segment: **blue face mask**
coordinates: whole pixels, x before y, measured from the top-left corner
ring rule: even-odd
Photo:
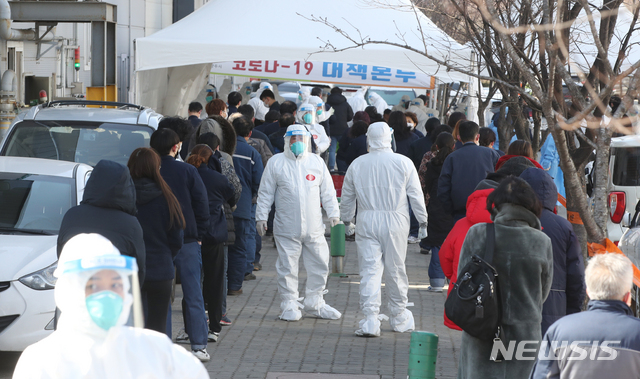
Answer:
[[[298,100],[302,100],[302,95],[299,94],[298,96]]]
[[[213,100],[213,97],[212,96],[208,96],[205,98],[207,103]]]
[[[303,116],[303,120],[305,123],[306,124],[311,124],[312,120],[312,115],[308,113]]]
[[[305,145],[304,142],[299,141],[292,144],[291,145],[291,150],[292,152],[296,157],[303,153],[305,149]]]
[[[102,329],[107,330],[116,325],[119,318],[122,312],[123,306],[123,298],[114,292],[112,291],[102,291],[90,295],[86,297],[86,306],[91,319]]]
[[[316,113],[319,117],[322,113],[322,110],[320,109],[318,109]]]

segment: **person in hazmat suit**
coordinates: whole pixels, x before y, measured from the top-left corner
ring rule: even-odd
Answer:
[[[426,238],[427,215],[423,194],[418,176],[412,161],[408,158],[391,150],[392,130],[385,122],[377,122],[370,125],[366,134],[369,153],[354,160],[348,168],[343,184],[341,202],[341,219],[347,224],[351,222],[358,206],[358,223],[356,227],[356,244],[359,255],[360,279],[360,302],[365,318],[360,321],[356,336],[380,336],[380,320],[387,317],[380,314],[381,298],[381,283],[383,272],[385,276],[385,286],[388,297],[389,320],[393,331],[404,332],[414,329],[414,319],[411,311],[406,309],[408,302],[408,281],[405,265],[407,242],[410,226],[408,198],[420,226],[419,239]]]
[[[320,157],[310,152],[310,133],[301,125],[295,124],[288,127],[285,137],[285,149],[283,154],[276,154],[269,160],[262,177],[258,194],[256,216],[258,233],[263,236],[267,228],[267,221],[271,207],[274,202],[276,208],[273,233],[278,253],[276,265],[278,289],[281,301],[281,310],[280,319],[288,321],[298,321],[302,316],[300,308],[314,316],[326,319],[338,319],[342,316],[340,312],[325,303],[323,297],[329,270],[330,253],[324,234],[325,230],[322,217],[321,204],[328,216],[332,227],[339,223],[339,208],[332,179],[325,163]],[[301,305],[298,296],[298,279],[299,259],[302,254],[307,274],[307,280],[304,300]]]
[[[425,111],[424,103],[421,98],[415,98],[411,103],[408,109],[408,112],[412,112],[417,115],[418,120],[418,124],[416,125],[416,129],[425,135],[426,135],[426,127],[425,129],[426,121],[430,118]]]
[[[374,106],[379,114],[383,115],[385,110],[388,108],[388,104],[386,102],[378,93],[371,91],[370,91],[368,95],[368,100],[370,105]]]
[[[306,102],[311,96],[311,88],[309,87],[303,86],[298,90],[298,94],[297,103],[298,106]]]
[[[263,91],[267,89],[273,91],[274,89],[272,85],[268,82],[261,82],[259,88],[256,92],[256,96],[249,100],[247,104],[251,105],[255,112],[255,119],[265,121],[265,115],[269,112],[269,108],[264,104],[260,97]]]
[[[315,153],[319,155],[325,152],[329,147],[331,143],[331,139],[328,136],[323,126],[318,123],[318,116],[323,114],[318,110],[318,106],[310,102],[311,98],[313,98],[320,100],[320,107],[324,108],[324,103],[317,97],[314,96],[309,98],[306,102],[300,105],[296,114],[297,120],[300,124],[304,125],[311,134],[316,146],[316,149]]]
[[[397,105],[393,106],[392,111],[399,111],[406,112],[411,102],[410,96],[408,95],[403,95],[401,99]]]
[[[368,87],[364,86],[357,90],[354,95],[350,97],[347,101],[349,105],[350,105],[352,109],[354,114],[360,111],[364,111],[368,105],[365,99],[365,94],[368,88]]]
[[[80,234],[71,238],[64,246],[54,275],[58,278],[54,292],[56,303],[61,312],[57,330],[44,339],[30,346],[22,353],[14,372],[13,379],[40,378],[85,378],[89,379],[110,378],[118,379],[131,378],[209,378],[205,368],[196,357],[183,348],[173,344],[165,334],[142,328],[143,321],[140,304],[136,259],[121,254],[109,240],[98,234]],[[126,325],[132,311],[135,328]]]

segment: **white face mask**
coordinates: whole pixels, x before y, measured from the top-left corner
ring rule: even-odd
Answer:
[[[407,124],[410,129],[413,130],[415,129],[415,124],[411,123],[409,123]]]

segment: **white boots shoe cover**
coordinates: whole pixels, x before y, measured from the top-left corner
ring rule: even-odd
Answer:
[[[380,329],[381,321],[389,320],[392,328],[396,332],[404,332],[416,329],[415,328],[415,324],[412,312],[405,308],[401,313],[390,318],[383,314],[379,314],[367,315],[365,319],[360,320],[359,325],[359,329],[354,333],[358,336],[365,337],[376,337],[380,336]]]
[[[281,306],[282,312],[279,317],[281,320],[290,321],[297,321],[301,319],[302,315],[301,310],[304,306],[296,300],[289,300],[287,301],[282,301]]]
[[[342,315],[339,311],[325,303],[322,296],[315,296],[304,299],[304,305],[300,303],[303,299],[283,301],[281,305],[282,312],[279,318],[286,321],[296,321],[300,320],[302,316],[301,309],[303,309],[309,314],[319,318],[335,320],[340,319]]]
[[[376,337],[380,336],[380,331],[381,319],[385,319],[387,317],[384,315],[369,315],[364,319],[359,321],[359,325],[360,329],[359,329],[354,333],[358,336],[365,337]]]
[[[393,316],[389,319],[392,329],[396,332],[404,332],[416,329],[415,328],[415,324],[412,312],[405,308],[399,315]]]

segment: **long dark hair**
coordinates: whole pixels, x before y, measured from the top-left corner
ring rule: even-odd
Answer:
[[[441,132],[438,136],[434,145],[436,145],[438,149],[437,155],[432,159],[433,165],[439,166],[443,164],[447,156],[453,152],[455,144],[455,141],[452,134],[447,132]]]
[[[390,114],[388,123],[391,128],[393,128],[394,134],[396,141],[400,141],[409,138],[412,132],[407,123],[406,117],[404,112],[400,111],[394,111]]]
[[[150,148],[141,147],[133,151],[127,163],[132,179],[149,178],[159,187],[168,204],[170,219],[170,228],[177,224],[182,229],[186,228],[186,224],[180,204],[171,189],[162,177],[160,171],[161,158],[156,151]]]

